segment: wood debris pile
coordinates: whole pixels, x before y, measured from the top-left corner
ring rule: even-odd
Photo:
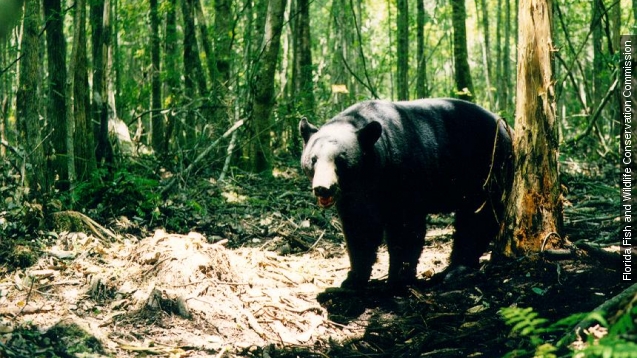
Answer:
[[[365,327],[356,323],[343,326],[328,320],[326,311],[316,301],[317,294],[343,280],[348,267],[347,256],[325,258],[326,254],[321,248],[302,255],[283,256],[256,248],[226,249],[222,242],[210,244],[201,234],[178,235],[157,231],[153,236],[137,242],[120,242],[109,245],[90,236],[66,234],[60,235],[60,243],[36,265],[15,276],[15,282],[7,283],[0,287],[5,292],[0,315],[17,317],[21,320],[29,320],[41,327],[52,327],[61,320],[72,321],[99,339],[106,351],[120,356],[145,351],[151,353],[175,353],[190,346],[201,352],[244,352],[271,344],[286,345],[321,346],[329,339],[343,339],[362,334]]]

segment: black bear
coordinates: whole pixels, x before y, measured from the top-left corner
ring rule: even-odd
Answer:
[[[426,99],[408,102],[368,101],[351,106],[318,129],[303,118],[298,125],[304,144],[300,165],[312,183],[312,189],[320,207],[327,208],[335,205],[341,220],[351,266],[346,279],[340,287],[355,289],[366,287],[378,248],[385,237],[390,257],[388,285],[403,287],[416,280],[416,267],[424,245],[427,214],[455,212],[455,229],[450,264],[443,274],[450,275],[478,265],[479,258],[499,231],[507,194],[512,181],[512,138],[506,122],[478,105],[455,99]]]

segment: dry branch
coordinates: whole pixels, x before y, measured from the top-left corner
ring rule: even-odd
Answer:
[[[82,231],[86,230],[93,234],[105,243],[106,240],[106,236],[117,242],[118,238],[113,232],[96,222],[86,215],[76,211],[62,211],[51,214],[58,230],[63,231]]]

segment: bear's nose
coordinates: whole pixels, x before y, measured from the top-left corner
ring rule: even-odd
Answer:
[[[332,197],[335,192],[336,187],[332,186],[329,188],[322,186],[318,186],[313,188],[314,195],[318,197]]]

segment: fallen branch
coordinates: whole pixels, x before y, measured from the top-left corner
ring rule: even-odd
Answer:
[[[75,211],[62,211],[60,212],[56,212],[52,214],[56,227],[60,231],[77,231],[75,230],[84,231],[85,228],[102,241],[106,241],[106,236],[115,241],[119,238],[112,232],[82,213]]]
[[[637,282],[617,295],[609,299],[594,309],[592,312],[600,313],[603,315],[613,314],[619,309],[619,305],[623,304],[626,299],[633,298],[637,295]],[[578,323],[567,335],[562,338],[560,342],[568,343],[573,342],[580,333],[585,329],[599,321],[594,316],[586,315],[588,316]]]
[[[212,143],[203,151],[199,154],[195,160],[182,172],[180,176],[173,176],[166,184],[159,193],[162,195],[166,194],[177,182],[179,177],[187,175],[193,170],[196,166],[200,162],[219,144],[221,140],[226,138],[229,136],[244,124],[244,120],[239,120],[231,127],[220,137],[218,138]]]
[[[622,260],[620,252],[613,252],[604,250],[602,246],[586,242],[576,242],[575,245],[578,248],[583,250],[591,257],[595,258],[600,262],[608,265],[614,268]],[[632,256],[636,256],[633,253]]]

